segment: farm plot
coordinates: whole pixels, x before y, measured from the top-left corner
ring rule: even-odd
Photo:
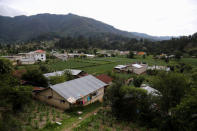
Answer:
[[[87,118],[83,121],[75,128],[74,127],[73,131],[137,131],[148,130],[145,128],[139,127],[139,126],[133,123],[129,122],[119,121],[114,118],[111,113],[112,112],[102,109],[104,110],[100,110],[98,113]]]

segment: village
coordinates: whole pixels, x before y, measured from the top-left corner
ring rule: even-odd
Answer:
[[[57,51],[48,52],[43,50],[38,50],[27,53],[20,53],[10,56],[1,56],[1,58],[9,60],[15,68],[14,72],[14,76],[20,80],[20,84],[26,86],[32,86],[32,96],[34,100],[34,105],[38,106],[36,111],[40,116],[29,117],[28,119],[31,126],[41,129],[45,129],[49,130],[46,125],[50,123],[56,125],[52,130],[61,128],[61,130],[71,130],[77,128],[82,128],[77,125],[82,121],[88,119],[87,116],[91,114],[92,118],[102,106],[110,89],[117,81],[117,80],[122,82],[122,84],[144,90],[149,95],[156,97],[162,96],[162,93],[156,89],[151,87],[154,78],[153,74],[160,71],[163,72],[170,72],[175,70],[173,65],[176,61],[173,55],[168,56],[164,54],[156,56],[147,55],[146,52],[136,52],[112,50],[106,51],[100,51],[95,54],[89,54],[74,52],[76,53],[60,53]],[[49,114],[43,121],[44,116],[40,108],[46,108],[53,111],[51,118]],[[67,116],[61,111],[66,111],[72,109],[71,113],[77,113],[73,116]],[[66,122],[73,117],[74,120],[70,123]],[[67,129],[66,129],[71,123],[75,125]],[[41,76],[41,81],[37,81],[34,79],[40,79]],[[128,57],[132,52],[132,58]],[[166,59],[170,59],[170,62],[166,61]],[[58,115],[53,115],[56,111]],[[35,69],[34,73],[30,72]],[[116,53],[116,57],[112,55]],[[40,69],[42,73],[38,73]],[[63,117],[59,117],[61,113]],[[44,83],[45,80],[48,83]],[[42,103],[37,105],[36,103]]]

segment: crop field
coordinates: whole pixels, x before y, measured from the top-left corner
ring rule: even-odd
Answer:
[[[118,121],[111,115],[110,111],[102,110],[101,110],[96,114],[91,116],[80,123],[77,127],[72,130],[75,131],[144,131],[148,129],[144,128],[137,126],[137,125],[130,122]],[[151,129],[149,130],[151,131]]]
[[[182,62],[190,64],[193,66],[197,66],[197,58],[182,58],[181,61]]]
[[[74,110],[66,111],[60,110],[54,107],[48,105],[44,103],[37,101],[33,101],[31,105],[32,106],[25,107],[24,111],[20,113],[17,117],[18,120],[23,124],[22,129],[26,131],[37,131],[35,130],[44,131],[60,131],[65,129],[69,127],[73,124],[79,121],[79,117],[83,117],[88,114],[88,113],[93,111],[101,106],[101,103],[97,102],[93,104],[91,104],[85,107],[80,107],[72,109]],[[78,110],[82,112],[82,114],[77,114]],[[55,123],[58,122],[62,123],[62,125],[59,125]]]
[[[55,124],[50,124],[50,126],[47,126],[47,125],[43,128],[39,130],[42,131],[63,131],[68,128],[71,127],[72,127],[73,124],[78,122],[80,121],[79,117],[83,118],[84,116],[98,108],[101,107],[101,103],[99,102],[95,102],[95,103],[87,105],[88,106],[82,107],[78,107],[71,109],[73,110],[68,110],[63,113],[64,116],[67,116],[62,119],[64,120],[59,121],[63,124],[62,125],[58,125],[54,123]],[[81,111],[82,113],[83,114],[79,114],[76,112]]]
[[[163,60],[153,59],[152,56],[147,56],[145,59],[141,57],[137,57],[134,59],[115,57],[96,58],[88,59],[78,59],[80,58],[71,59],[67,61],[63,61],[55,59],[51,59],[47,62],[43,63],[43,65],[46,65],[51,71],[55,71],[67,69],[78,69],[83,70],[90,74],[99,74],[106,73],[112,71],[115,66],[121,64],[130,64],[136,62],[144,62],[151,66],[154,65],[161,65],[165,66],[178,63],[179,62],[183,62],[191,65],[195,67],[196,65],[197,67],[197,59],[193,58],[182,58],[180,61],[172,60],[171,59],[169,63],[167,63]],[[24,65],[17,67],[20,69],[26,68],[27,69],[31,69],[38,68],[39,66],[39,64],[36,64],[32,65]]]

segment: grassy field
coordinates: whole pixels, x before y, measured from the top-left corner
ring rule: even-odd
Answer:
[[[172,60],[171,59],[169,63],[167,63],[163,60],[156,60],[151,57],[153,56],[147,56],[145,59],[141,57],[137,57],[134,59],[125,58],[115,57],[98,58],[88,59],[71,59],[67,61],[61,61],[56,59],[52,59],[47,62],[43,63],[45,65],[52,71],[62,70],[70,68],[73,69],[80,69],[85,71],[90,74],[97,74],[106,73],[113,70],[113,69],[116,65],[123,64],[130,64],[134,62],[144,62],[151,66],[152,65],[163,65],[165,66],[175,64],[179,62],[184,62],[184,63],[192,65],[194,67],[196,67],[197,65],[197,59],[193,58],[182,58],[180,61]],[[40,66],[37,64],[33,64],[35,65],[30,65],[20,66],[17,68],[22,69],[27,68],[25,69],[32,68],[37,68]]]

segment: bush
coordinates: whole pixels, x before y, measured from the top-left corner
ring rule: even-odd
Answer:
[[[48,87],[48,82],[47,78],[45,78],[43,74],[42,74],[40,70],[35,69],[33,70],[28,70],[24,75],[23,73],[22,79],[26,81],[32,85],[36,86],[47,87]]]
[[[40,65],[39,69],[42,73],[46,73],[50,72],[50,70],[47,66],[43,65]]]
[[[134,77],[134,79],[133,83],[135,87],[140,87],[144,80],[145,80],[144,77],[140,76],[136,77]]]
[[[64,76],[52,76],[48,79],[50,79],[49,82],[50,80],[50,84],[54,85],[60,83],[67,81],[66,80]]]
[[[149,75],[157,75],[159,71],[157,70],[153,70],[149,69],[145,72]]]
[[[38,129],[39,128],[38,121],[36,120],[34,120],[34,124],[36,129]]]

